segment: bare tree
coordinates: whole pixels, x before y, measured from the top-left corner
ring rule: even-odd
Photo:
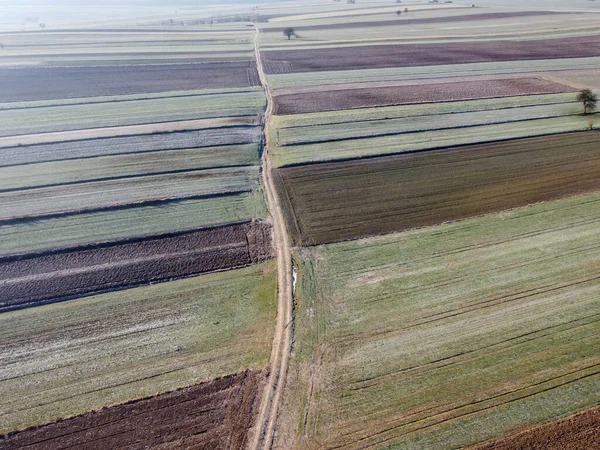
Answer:
[[[406,14],[409,12],[408,8],[405,8],[404,11],[405,15]]]
[[[578,93],[577,97],[577,101],[583,104],[584,114],[590,113],[596,110],[597,104],[598,98],[597,100],[597,95],[593,93],[590,89],[583,89]]]
[[[296,35],[294,28],[288,27],[283,30],[284,37],[285,35],[290,41],[291,37]]]
[[[46,26],[45,23],[40,23],[39,25],[42,30],[45,29]]]

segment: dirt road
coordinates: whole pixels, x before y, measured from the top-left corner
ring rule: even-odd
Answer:
[[[263,67],[258,43],[259,31],[257,28],[255,38],[255,51],[259,76],[267,97],[267,107],[264,118],[263,180],[265,188],[266,198],[273,222],[273,239],[278,265],[278,297],[277,320],[271,355],[268,380],[263,393],[252,437],[248,449],[253,450],[266,450],[271,448],[276,427],[278,412],[282,399],[292,342],[293,324],[292,264],[290,243],[284,223],[283,213],[275,191],[269,154],[269,127],[274,104],[271,92],[269,88]]]

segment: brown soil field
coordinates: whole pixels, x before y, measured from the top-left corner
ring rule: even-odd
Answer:
[[[118,95],[204,89],[255,86],[260,84],[255,62],[233,62],[226,63],[146,65],[37,68],[13,68],[0,70],[0,102],[26,101]]]
[[[222,378],[211,382],[89,413],[72,418],[0,437],[0,448],[4,450],[56,450],[61,449],[96,450],[173,449],[240,450],[246,447],[248,431],[252,425],[260,383],[260,372],[247,371],[240,374]]]
[[[296,245],[313,245],[393,232],[485,214],[600,189],[600,132],[580,132],[560,135],[464,146],[425,152],[342,162],[306,165],[276,169],[275,175],[278,191],[286,210],[286,220]]]
[[[246,126],[227,128],[225,132],[220,128],[137,135],[98,138],[8,147],[0,148],[0,166],[6,166],[100,156],[193,148],[243,144],[260,141],[261,127]]]
[[[468,42],[441,44],[417,44],[365,46],[303,50],[283,50],[263,52],[263,63],[267,74],[345,70],[354,70],[399,67],[411,67],[486,62],[554,59],[567,58],[580,58],[600,56],[600,35],[552,39],[520,41],[515,40]]]
[[[414,25],[459,22],[489,20],[536,16],[560,14],[566,14],[552,11],[525,11],[519,12],[516,11],[512,12],[486,13],[477,14],[441,17],[435,17],[411,19],[403,19],[380,21],[370,21],[330,24],[325,24],[293,27],[298,32],[304,31],[354,28],[365,28],[370,27]],[[284,27],[278,28],[269,28],[262,30],[267,33],[273,32],[282,33]]]
[[[0,260],[0,310],[33,306],[39,303],[111,289],[119,288],[231,268],[245,266],[271,258],[271,243],[270,226],[264,223],[253,222],[244,224],[202,230],[174,236],[111,244],[100,247],[21,257],[11,257]]]
[[[471,450],[588,450],[600,448],[600,408],[594,408],[561,420],[539,426],[500,440],[487,443],[471,448]]]
[[[452,101],[512,96],[571,92],[577,90],[572,87],[533,77],[513,78],[475,81],[428,84],[352,89],[284,95],[275,96],[275,115],[298,114],[369,107],[417,103]]]

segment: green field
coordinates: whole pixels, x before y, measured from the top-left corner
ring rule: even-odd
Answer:
[[[259,165],[259,144],[246,144],[230,146],[150,152],[141,154],[128,154],[32,164],[6,167],[0,167],[0,190],[11,190],[73,183],[96,180],[147,175],[172,172],[181,172],[219,167],[232,167]]]
[[[275,320],[276,272],[273,262],[228,272],[208,275],[1,314],[0,319],[0,393],[3,399],[1,433],[44,423],[104,407],[198,383],[249,368],[261,369],[268,363]]]
[[[197,119],[220,118],[238,118],[244,116],[256,116],[262,114],[266,105],[263,90],[249,89],[228,93],[200,93],[193,91],[188,94],[166,93],[152,97],[131,99],[115,97],[91,99],[94,103],[75,103],[55,104],[58,102],[28,102],[17,105],[4,103],[0,108],[0,136],[9,136],[23,134],[60,131],[166,122]],[[232,123],[240,120],[232,119]]]
[[[100,212],[77,214],[56,218],[41,218],[31,221],[0,225],[0,257],[14,254],[42,252],[55,249],[67,248],[156,235],[249,221],[254,218],[265,218],[268,214],[262,191],[258,190],[249,193],[235,194],[203,199],[166,202],[152,206],[140,206]]]
[[[428,450],[459,448],[563,416],[597,404],[600,379],[598,320],[600,289],[598,270],[600,194],[594,194],[380,238],[302,249],[295,258],[300,271],[296,299],[295,344],[280,442],[296,442],[296,448],[373,448]]]
[[[376,120],[369,119],[365,121],[350,120],[344,123],[320,125],[299,128],[291,127],[279,130],[277,136],[279,146],[292,146],[300,144],[305,144],[331,142],[332,145],[340,141],[389,135],[397,135],[428,131],[517,122],[545,118],[572,116],[581,113],[581,106],[572,102],[566,104],[533,106],[462,113],[455,112],[448,114],[433,114],[428,110],[427,105],[420,105],[422,114],[411,117],[391,118]]]
[[[197,170],[174,174],[160,174],[104,181],[86,182],[70,185],[64,185],[6,192],[0,193],[0,201],[2,205],[0,212],[0,220],[5,220],[65,213],[138,204],[142,202],[176,199],[183,199],[189,197],[221,195],[260,189],[260,168],[256,166],[245,167]]]
[[[368,137],[368,138],[311,144],[277,147],[273,152],[274,165],[279,167],[323,161],[331,161],[389,154],[399,154],[419,150],[424,150],[518,138],[523,138],[584,130],[588,128],[590,117],[578,115],[553,118],[523,120],[518,122],[484,125],[465,126],[457,128],[443,129],[432,129],[380,137]],[[494,114],[490,114],[489,117],[493,120]],[[469,117],[477,117],[477,113]],[[353,127],[347,127],[348,132]],[[436,123],[429,125],[435,127]],[[568,111],[573,111],[572,106]],[[422,119],[425,124],[427,119]]]

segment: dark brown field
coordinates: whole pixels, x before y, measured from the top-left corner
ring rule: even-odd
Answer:
[[[534,77],[514,78],[461,82],[384,87],[372,88],[349,89],[320,92],[306,92],[299,94],[280,95],[274,97],[275,105],[274,113],[278,115],[297,114],[380,106],[387,106],[414,103],[436,102],[527,95],[572,92],[574,88]]]
[[[112,289],[181,277],[212,271],[245,266],[271,258],[270,225],[254,222],[187,233],[171,237],[157,238],[104,246],[96,248],[35,256],[26,256],[21,259],[11,258],[0,260],[0,311],[17,307],[28,307],[43,302]]]
[[[276,184],[286,212],[286,219],[291,234],[297,244],[312,245],[394,232],[483,214],[600,189],[600,132],[581,132],[553,136],[473,145],[401,155],[343,162],[307,165],[277,169],[275,173]]]
[[[404,25],[411,26],[415,25],[457,22],[465,22],[487,20],[494,20],[512,18],[561,14],[566,14],[552,11],[526,11],[516,12],[488,13],[454,16],[421,18],[414,19],[410,18],[406,18],[394,20],[378,21],[371,21],[315,25],[294,27],[295,31],[300,32],[304,31],[355,28],[362,28],[388,26],[394,26],[396,27]],[[269,28],[262,30],[266,33],[273,32],[281,33],[285,29],[284,28]]]
[[[254,86],[260,84],[255,62],[233,62],[225,63],[148,65],[85,67],[28,68],[0,69],[0,102],[26,101],[133,94],[188,90]]]
[[[266,73],[271,74],[294,72],[305,72],[366,69],[397,67],[410,67],[504,61],[537,60],[568,58],[580,58],[600,56],[600,35],[592,36],[524,41],[500,41],[466,42],[442,44],[415,44],[364,46],[307,50],[283,50],[263,52],[263,60]]]
[[[591,450],[600,448],[600,408],[594,408],[562,420],[543,425],[500,440],[474,447],[470,450]]]
[[[241,374],[223,378],[207,383],[101,410],[6,436],[0,436],[0,449],[5,450],[62,450],[67,449],[90,450],[128,450],[155,449],[168,450],[173,449],[240,450],[245,448],[248,431],[252,424],[260,381],[260,373],[247,371]]]

